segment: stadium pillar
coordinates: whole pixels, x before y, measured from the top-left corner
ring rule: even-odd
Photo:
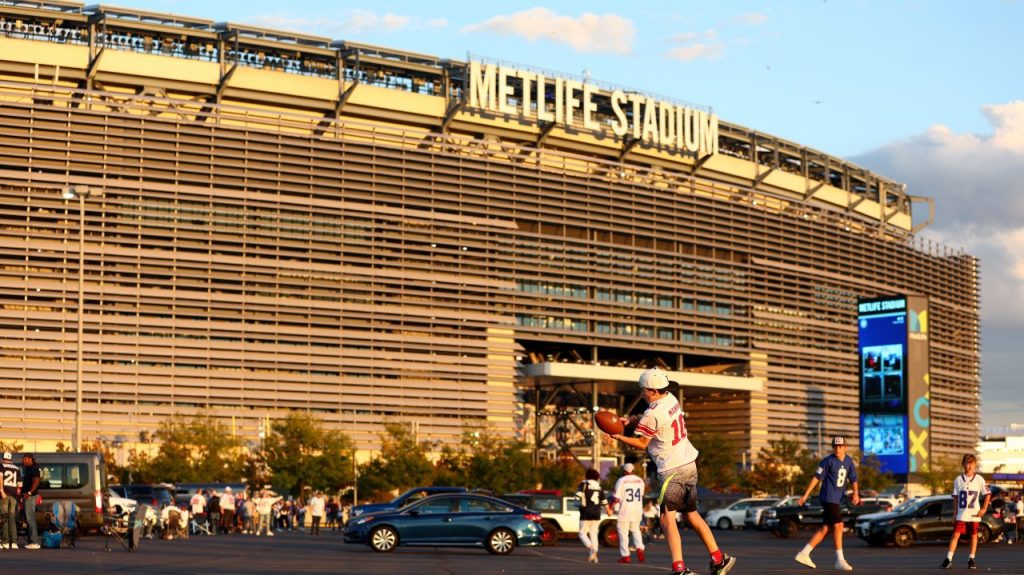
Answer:
[[[592,425],[593,430],[592,437],[592,468],[600,471],[601,442],[602,437],[595,425]],[[598,404],[599,400],[598,387],[598,383],[596,380],[592,382],[592,389],[591,420],[593,423],[593,416],[599,409]]]

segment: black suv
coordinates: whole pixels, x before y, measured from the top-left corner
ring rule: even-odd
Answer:
[[[788,538],[793,537],[801,529],[816,529],[822,525],[823,506],[815,499],[807,501],[803,506],[787,506],[768,509],[764,511],[764,523],[777,537]],[[845,500],[840,506],[841,515],[845,527],[852,528],[857,516],[868,513],[874,513],[882,510],[884,506],[877,504],[868,504],[856,506],[852,506]]]
[[[891,542],[898,547],[907,547],[917,540],[944,540],[950,537],[954,525],[955,515],[954,501],[949,494],[922,498],[905,507],[900,511],[872,517],[869,522],[861,522],[857,528],[857,535],[872,545],[884,545]],[[978,543],[986,543],[1004,532],[1009,527],[1000,516],[996,516],[990,511],[983,516],[978,527]]]
[[[168,505],[174,505],[174,500],[175,486],[166,484],[129,484],[109,486],[109,489],[113,491],[119,496],[134,500],[139,504],[149,505],[157,509],[161,509]]]

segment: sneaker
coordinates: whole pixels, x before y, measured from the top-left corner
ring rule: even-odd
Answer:
[[[588,561],[594,563],[598,563],[598,553],[596,550],[592,550],[590,554]]]
[[[723,553],[721,562],[717,564],[713,562],[709,563],[709,570],[711,575],[727,575],[736,563],[736,558]]]
[[[940,567],[940,568],[945,569],[952,569],[952,562],[949,558],[945,558],[942,563]]]
[[[835,569],[841,571],[853,571],[853,567],[845,560],[837,560],[834,566]]]
[[[267,533],[268,538],[269,537],[271,537],[275,536],[274,532],[271,531]]]
[[[34,550],[40,549],[40,545],[35,543],[30,543],[25,546],[25,549]]]
[[[14,549],[15,550],[19,548],[18,544],[14,543],[12,543],[10,549]]]
[[[803,565],[812,569],[816,569],[816,566],[811,559],[809,554],[806,554],[800,551],[794,558],[795,561]]]
[[[641,563],[645,562],[645,550],[641,548],[642,549],[637,549],[637,556],[638,562],[642,562]]]
[[[3,550],[10,549],[10,545],[7,543],[3,543],[1,544],[0,545],[0,549],[5,549]]]
[[[628,556],[623,556],[619,558],[617,562],[620,563],[627,564],[631,563],[631,558]]]
[[[977,569],[976,563],[974,558],[969,558],[968,563],[968,569]]]

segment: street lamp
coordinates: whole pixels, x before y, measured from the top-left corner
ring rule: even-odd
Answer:
[[[77,355],[76,365],[77,363],[74,430],[72,441],[72,450],[76,452],[80,451],[82,438],[81,431],[83,371],[84,350],[83,346],[84,332],[84,306],[85,244],[85,200],[90,197],[98,197],[103,194],[99,190],[95,191],[84,185],[74,185],[63,189],[62,195],[65,200],[79,199],[79,248],[78,285],[78,298]]]

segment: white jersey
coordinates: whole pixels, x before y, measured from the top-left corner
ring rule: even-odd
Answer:
[[[646,487],[643,479],[633,474],[626,474],[619,478],[615,485],[614,492],[614,497],[615,501],[618,506],[618,518],[624,518],[639,519],[643,514],[643,495]]]
[[[194,494],[190,501],[190,505],[193,515],[198,515],[204,513],[207,504],[206,499],[202,494],[198,493]]]
[[[962,474],[954,480],[953,496],[956,508],[956,521],[969,522],[980,522],[979,512],[984,499],[990,492],[986,482],[979,473],[969,478]]]
[[[647,448],[650,455],[656,462],[659,474],[693,462],[697,459],[698,451],[688,439],[682,409],[678,400],[670,394],[649,405],[636,426],[635,435],[652,438]]]

